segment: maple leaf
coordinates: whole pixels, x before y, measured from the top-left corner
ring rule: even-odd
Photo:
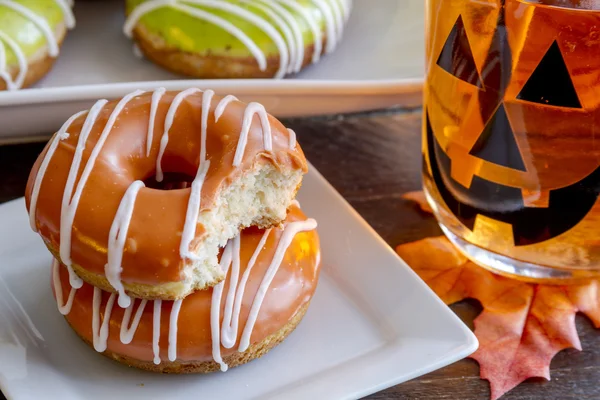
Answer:
[[[492,400],[496,399],[530,377],[550,378],[549,366],[554,355],[566,348],[582,349],[575,325],[575,314],[580,311],[590,318],[596,327],[600,327],[600,280],[590,280],[580,284],[565,286],[528,283],[497,275],[471,262],[443,236],[439,236],[397,246],[397,252],[447,305],[469,298],[476,299],[481,303],[483,310],[474,321],[475,332],[480,344],[479,349],[471,356],[480,364],[480,377],[489,381]],[[407,198],[417,202],[423,210],[424,197],[412,192]]]

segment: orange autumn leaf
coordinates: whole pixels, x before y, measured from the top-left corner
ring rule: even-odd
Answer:
[[[439,236],[397,246],[397,252],[447,305],[469,298],[478,299],[484,309],[474,322],[475,333],[480,343],[479,349],[471,356],[480,364],[480,376],[490,382],[491,398],[496,399],[530,377],[542,377],[550,380],[549,366],[554,355],[564,348],[582,349],[575,327],[575,313],[581,312],[588,316],[596,326],[600,328],[600,280],[591,280],[583,284],[567,286],[557,286],[526,283],[494,274],[472,263],[449,242],[447,238]]]
[[[428,213],[432,213],[432,210],[425,197],[425,195],[423,191],[413,191],[411,192],[403,193],[402,198],[415,202],[421,209],[423,211]]]

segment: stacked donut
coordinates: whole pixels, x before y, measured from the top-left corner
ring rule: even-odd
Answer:
[[[51,139],[32,169],[25,196],[32,228],[38,232],[53,256],[52,284],[59,311],[78,335],[98,351],[128,365],[159,372],[209,372],[244,363],[261,356],[284,339],[302,319],[314,292],[319,273],[320,252],[315,220],[305,217],[294,199],[308,164],[292,130],[287,129],[258,103],[244,104],[232,96],[220,97],[210,91],[191,88],[177,93],[158,89],[152,92],[137,91],[114,101],[99,100],[90,110],[74,114]]]

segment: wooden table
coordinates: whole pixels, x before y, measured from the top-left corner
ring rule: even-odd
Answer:
[[[420,188],[420,140],[421,110],[393,110],[372,113],[333,117],[289,120],[285,123],[297,132],[308,158],[319,170],[392,247],[402,243],[441,233],[433,218],[418,212],[414,206],[401,198],[402,193]],[[506,395],[501,399],[600,399],[600,334],[585,317],[577,316],[577,325],[584,351],[566,350],[556,355],[551,366],[552,382],[539,379],[529,380]],[[479,370],[476,361],[467,359],[440,370],[373,395],[368,399],[488,399],[489,395],[487,382],[479,379]],[[28,144],[0,147],[0,169],[3,173],[0,183],[0,203],[22,196],[30,168],[44,144]],[[481,309],[477,302],[463,302],[451,307],[471,328],[473,319]]]

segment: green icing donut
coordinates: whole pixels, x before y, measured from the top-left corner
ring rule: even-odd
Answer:
[[[128,20],[124,29],[128,35],[128,23],[131,29],[137,25],[142,26],[144,30],[163,39],[168,47],[202,56],[244,58],[253,56],[247,45],[217,24],[211,22],[170,5],[166,1],[156,0],[126,0],[126,9]],[[303,14],[285,1],[269,0],[216,0],[236,6],[257,16],[272,26],[286,42],[291,37],[281,27],[281,21],[287,22],[280,12],[269,5],[274,3],[287,11],[294,21],[301,35],[304,48],[308,48],[315,44],[315,36],[306,16],[312,20],[313,26],[320,29],[321,39],[328,37],[327,30],[328,21],[318,3],[330,9],[332,13],[345,22],[352,0],[291,0],[303,9]],[[196,4],[192,1],[174,0],[175,4],[198,9],[225,20],[240,30],[251,39],[267,58],[281,54],[277,44],[260,26],[227,10],[218,9],[208,4]],[[135,16],[135,11],[152,4],[158,7]],[[273,13],[280,17],[279,22],[273,18]],[[265,11],[264,7],[270,9],[271,13]]]
[[[35,54],[37,51],[47,45],[46,38],[43,33],[33,21],[22,14],[4,5],[0,5],[0,30],[7,35],[19,46],[26,57],[28,58]],[[11,3],[15,3],[25,7],[46,21],[54,33],[57,27],[65,22],[63,11],[57,2],[48,0],[12,0]],[[8,67],[16,66],[18,61],[16,55],[11,48],[0,40],[0,45],[3,45],[6,52],[6,60]]]

